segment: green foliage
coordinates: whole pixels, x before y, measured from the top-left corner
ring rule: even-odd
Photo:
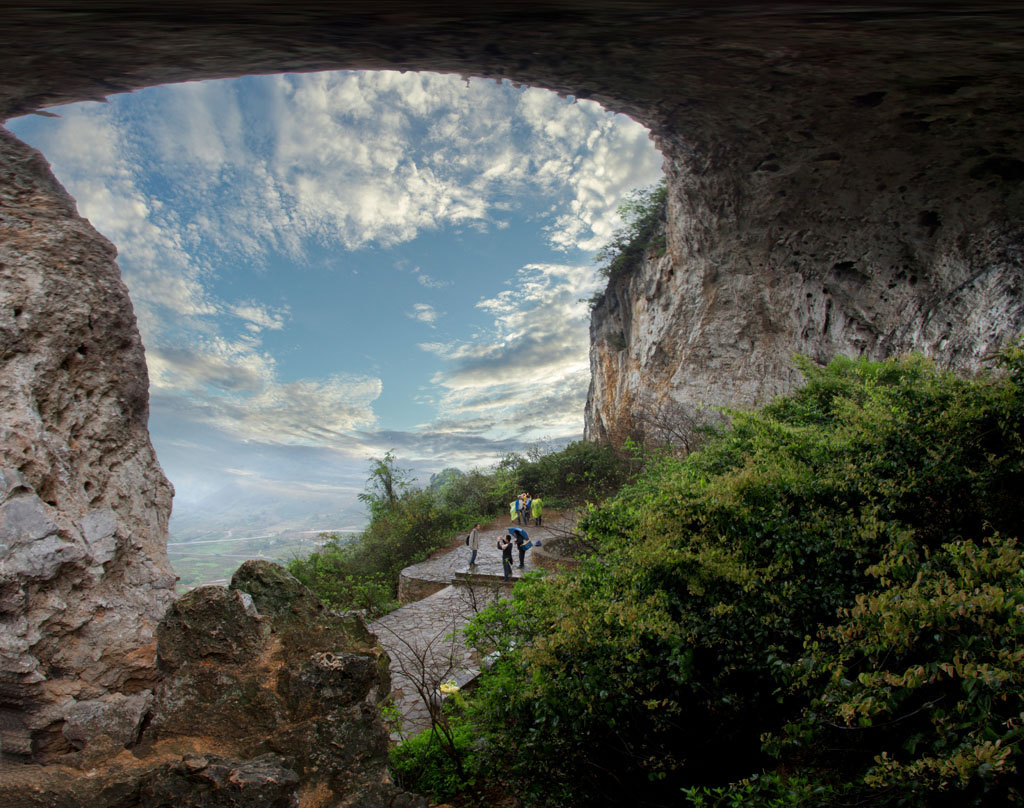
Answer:
[[[1024,700],[1021,559],[1014,539],[1024,516],[1024,360],[1012,350],[999,355],[1002,372],[967,381],[939,371],[921,356],[880,363],[839,359],[822,369],[800,360],[808,385],[760,411],[732,413],[732,425],[685,459],[654,455],[645,472],[614,499],[592,509],[583,526],[600,550],[577,573],[518,585],[513,600],[491,607],[468,631],[480,650],[503,652],[469,708],[475,721],[513,753],[507,767],[537,804],[671,803],[684,787],[694,805],[913,805],[1005,804],[1015,799]],[[770,772],[801,772],[783,781]]]
[[[636,470],[630,459],[606,445],[588,441],[575,441],[560,451],[540,456],[534,461],[524,461],[516,467],[514,475],[515,489],[543,496],[545,502],[550,506],[559,501],[576,504],[588,501],[597,502],[616,492]]]
[[[414,487],[407,471],[399,468],[391,451],[382,458],[372,458],[366,491],[359,498],[369,505],[371,523],[356,539],[346,542],[335,535],[317,553],[289,562],[288,570],[334,608],[364,610],[371,615],[383,614],[397,606],[397,587],[401,570],[426,558],[429,553],[447,544],[458,533],[507,513],[509,502],[525,489],[543,497],[549,508],[560,502],[573,504],[597,500],[616,490],[633,470],[628,460],[605,446],[579,441],[557,452],[533,454],[532,458],[514,453],[503,456],[491,471],[445,469],[424,489]]]
[[[664,228],[667,192],[666,184],[663,179],[658,185],[632,191],[619,206],[618,211],[624,226],[615,231],[610,241],[597,252],[595,260],[599,265],[598,271],[604,277],[609,278],[633,269],[645,253],[652,250],[664,255],[665,241]]]
[[[908,805],[933,805],[937,793],[954,793],[959,805],[983,805],[1020,800],[1020,794],[1010,784],[1017,774],[1016,750],[1024,736],[1021,711],[1024,701],[1024,554],[1014,541],[995,535],[981,542],[958,540],[931,551],[912,542],[892,548],[881,562],[866,571],[884,588],[857,597],[855,606],[842,610],[840,622],[806,643],[805,654],[794,668],[793,691],[811,697],[799,719],[785,727],[780,738],[770,740],[779,755],[824,745],[834,748],[848,747],[850,756],[864,758],[864,783],[875,790],[899,792]]]
[[[792,774],[785,777],[774,772],[761,775],[755,775],[732,784],[717,787],[697,786],[682,789],[688,803],[695,808],[747,808],[757,806],[764,808],[817,808],[822,805],[833,804],[840,795],[841,790],[807,777]]]
[[[359,500],[367,504],[372,518],[395,507],[402,493],[410,488],[413,481],[409,477],[409,471],[397,467],[393,451],[389,450],[382,458],[371,458],[371,470],[365,491],[358,495]]]
[[[462,767],[456,765],[451,754],[445,751],[433,730],[426,730],[390,749],[389,756],[390,769],[395,782],[399,787],[428,797],[435,802],[444,802],[473,788],[482,773],[483,759],[478,752],[477,738],[471,726],[452,717],[449,721],[451,728],[451,736]]]
[[[332,534],[327,536],[327,542],[321,549],[305,558],[292,559],[286,566],[291,573],[316,593],[325,603],[334,608],[363,610],[372,616],[385,614],[397,606],[394,588],[384,571],[368,569],[367,550],[361,541],[346,542],[339,536]]]

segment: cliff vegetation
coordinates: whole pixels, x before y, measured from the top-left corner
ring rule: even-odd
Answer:
[[[618,213],[623,223],[613,234],[607,243],[599,249],[594,259],[600,276],[611,281],[628,274],[638,266],[646,254],[652,252],[656,255],[664,254],[666,246],[667,185],[664,178],[659,184],[631,191],[618,207]],[[604,298],[605,292],[600,290],[590,301],[592,309]]]

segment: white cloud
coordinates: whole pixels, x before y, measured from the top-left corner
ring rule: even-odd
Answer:
[[[410,318],[428,325],[433,326],[440,315],[432,305],[422,303],[418,303],[413,305],[413,312],[406,314]]]
[[[451,281],[440,280],[433,277],[428,274],[421,271],[419,267],[415,267],[413,272],[418,282],[426,288],[437,289],[448,287],[452,285]]]
[[[239,266],[258,275],[270,257],[282,253],[301,265],[317,249],[385,248],[439,228],[505,229],[522,193],[535,194],[553,246],[591,251],[607,240],[618,223],[614,208],[626,191],[658,180],[660,159],[640,125],[588,101],[569,104],[544,91],[434,74],[385,72],[287,75],[244,79],[257,89],[247,96],[231,81],[159,87],[138,95],[130,117],[115,103],[77,105],[47,125],[41,146],[89,219],[117,245],[147,351],[154,403],[246,440],[353,447],[377,425],[373,409],[384,383],[377,377],[341,374],[320,379],[286,380],[268,346],[287,333],[294,313],[277,298],[262,300],[250,289],[232,297],[216,283],[225,266]],[[579,433],[588,362],[585,298],[596,288],[591,268],[537,265],[522,269],[511,288],[477,304],[496,321],[478,340],[444,337],[421,346],[447,363],[424,398],[439,402],[430,445],[489,447],[512,436]],[[417,303],[407,316],[434,329],[444,314],[428,303]],[[439,290],[453,284],[416,268],[408,270],[424,290]],[[366,452],[387,445],[366,436]]]
[[[527,442],[545,435],[582,432],[582,411],[589,374],[588,306],[580,301],[598,288],[592,271],[586,267],[551,265],[530,265],[519,271],[510,288],[491,298],[480,301],[476,306],[496,318],[491,336],[468,342],[441,342],[421,343],[419,348],[446,360],[450,365],[431,380],[444,391],[438,407],[438,420],[430,428],[446,432],[493,437],[503,433]]]
[[[380,379],[336,374],[324,380],[302,380],[284,383],[263,376],[258,369],[223,368],[209,357],[164,356],[160,357],[165,370],[169,366],[191,384],[177,393],[167,386],[153,390],[154,405],[173,408],[180,417],[210,426],[241,439],[273,444],[317,446],[344,449],[352,447],[354,432],[372,427],[377,423],[371,406],[382,390]]]
[[[271,330],[283,330],[288,312],[286,308],[276,311],[254,301],[248,301],[244,303],[231,305],[228,310],[237,317],[245,321],[249,329],[256,332],[264,329]]]

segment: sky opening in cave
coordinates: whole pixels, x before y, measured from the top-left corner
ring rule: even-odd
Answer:
[[[347,71],[253,77],[163,86],[51,110],[61,117],[28,116],[7,122],[14,134],[42,151],[87,218],[116,245],[145,346],[151,386],[150,432],[164,471],[176,487],[175,516],[231,496],[348,514],[355,525],[369,459],[391,449],[421,482],[443,467],[489,466],[504,453],[536,444],[556,445],[581,437],[588,373],[588,299],[600,286],[592,256],[619,224],[615,210],[626,192],[660,180],[661,158],[642,125],[590,102],[565,99],[545,90],[439,74]]]

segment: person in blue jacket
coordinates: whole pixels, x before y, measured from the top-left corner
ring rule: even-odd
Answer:
[[[524,569],[525,555],[531,544],[527,533],[524,529],[513,527],[508,530],[514,537],[514,543],[518,550],[519,560],[518,569]]]

